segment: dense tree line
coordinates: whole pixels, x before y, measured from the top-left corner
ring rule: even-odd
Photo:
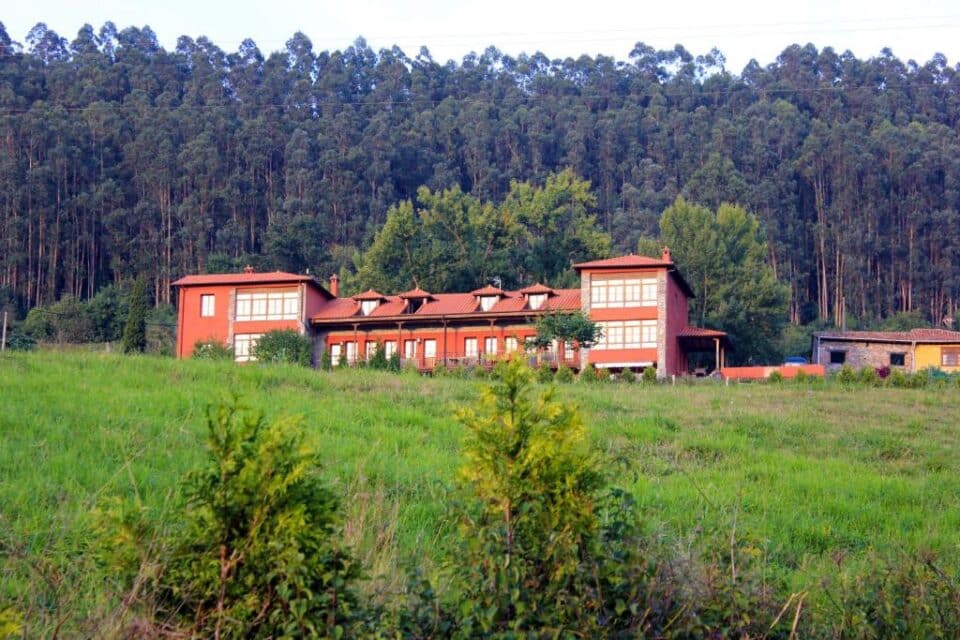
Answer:
[[[233,269],[246,263],[295,271],[357,270],[391,206],[416,198],[420,186],[436,194],[455,188],[484,203],[508,200],[514,180],[543,186],[549,175],[568,168],[591,184],[598,227],[611,236],[614,251],[636,250],[639,237],[657,235],[659,215],[679,196],[714,210],[727,201],[756,214],[766,232],[766,261],[789,290],[789,321],[841,322],[842,309],[868,323],[902,312],[915,312],[935,324],[956,312],[960,286],[960,74],[940,55],[923,64],[901,61],[888,51],[867,61],[829,49],[791,45],[766,68],[752,62],[736,75],[717,51],[694,57],[681,46],[661,52],[639,43],[624,61],[602,56],[552,60],[542,54],[509,57],[493,49],[442,64],[423,49],[413,57],[396,48],[373,51],[362,39],[343,51],[318,51],[298,32],[281,51],[266,55],[249,39],[235,52],[224,52],[208,39],[181,37],[174,51],[164,50],[149,27],[118,29],[109,22],[98,30],[85,25],[71,42],[39,23],[19,45],[0,27],[0,294],[23,310],[68,296],[91,298],[101,287],[139,275],[149,278],[153,300],[170,302],[172,281],[187,273]]]

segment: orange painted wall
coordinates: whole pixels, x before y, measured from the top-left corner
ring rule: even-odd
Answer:
[[[179,298],[177,349],[178,358],[186,358],[192,355],[194,346],[198,341],[212,339],[226,344],[229,327],[228,314],[229,310],[230,292],[234,289],[234,285],[226,286],[209,285],[211,286],[181,287]],[[215,309],[213,317],[201,317],[201,295],[213,294],[215,298]]]
[[[727,367],[721,370],[721,375],[726,379],[755,380],[763,380],[767,378],[775,371],[779,371],[783,378],[788,379],[795,378],[801,370],[807,375],[812,376],[825,377],[825,367],[822,365],[803,365],[801,366],[762,366],[740,367]]]
[[[177,357],[186,358],[192,356],[194,346],[198,341],[215,340],[229,346],[228,342],[231,336],[230,315],[231,294],[235,291],[296,291],[298,285],[284,284],[280,285],[259,285],[239,288],[235,285],[208,285],[181,287],[179,298],[177,346]],[[271,321],[247,321],[234,323],[232,334],[261,333],[273,330],[290,329],[301,331],[304,324],[298,320],[273,320]],[[201,317],[201,295],[214,294],[214,317]],[[323,297],[311,288],[307,288],[308,299],[312,304],[313,297]]]

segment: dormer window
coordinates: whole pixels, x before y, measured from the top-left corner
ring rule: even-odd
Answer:
[[[434,296],[418,287],[414,289],[403,293],[399,297],[406,302],[404,313],[411,314],[419,310],[425,302],[435,300]]]
[[[537,283],[520,290],[520,293],[525,296],[528,308],[532,310],[538,310],[543,308],[548,298],[557,295],[556,291],[540,283]]]
[[[371,289],[353,297],[353,299],[359,303],[360,311],[361,315],[366,316],[370,315],[386,298],[374,290]]]
[[[504,291],[492,285],[488,285],[483,288],[472,291],[471,295],[475,296],[482,311],[489,311],[494,308],[504,294]]]

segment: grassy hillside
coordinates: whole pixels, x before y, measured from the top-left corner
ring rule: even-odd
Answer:
[[[324,474],[347,505],[346,535],[373,573],[397,581],[406,561],[429,564],[442,556],[446,536],[445,503],[456,481],[462,428],[452,417],[454,407],[474,401],[483,382],[359,371],[318,372],[300,369],[87,354],[6,354],[0,362],[0,601],[23,598],[39,575],[49,589],[81,589],[80,582],[97,583],[97,575],[65,576],[45,561],[84,555],[87,514],[104,495],[136,495],[161,518],[165,500],[184,472],[198,464],[206,407],[233,397],[270,415],[301,414],[328,454]],[[650,533],[703,554],[721,554],[732,538],[762,559],[767,571],[786,580],[793,590],[811,589],[840,563],[866,571],[874,557],[931,552],[956,559],[960,511],[960,393],[955,388],[914,390],[786,383],[779,385],[687,386],[563,385],[562,392],[581,407],[592,438],[608,460],[615,483],[634,492]]]

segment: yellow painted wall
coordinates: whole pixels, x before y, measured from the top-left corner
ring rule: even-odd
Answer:
[[[917,344],[915,350],[915,367],[917,371],[930,367],[936,367],[948,372],[960,372],[960,367],[945,367],[941,366],[941,349],[945,347],[948,348],[960,348],[960,344],[938,345],[929,345]]]

